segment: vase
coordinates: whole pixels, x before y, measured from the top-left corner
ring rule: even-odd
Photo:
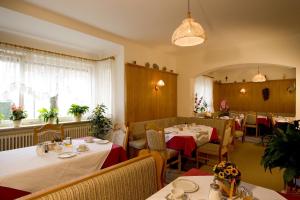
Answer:
[[[82,115],[80,114],[78,115],[76,115],[74,116],[75,122],[80,122],[82,117]]]
[[[54,124],[54,118],[49,118],[47,123],[50,124]]]
[[[14,128],[19,128],[21,125],[22,120],[13,120],[13,124]]]
[[[231,180],[227,179],[219,179],[217,180],[219,187],[220,185],[220,189],[223,196],[228,197],[230,196],[231,184]],[[232,197],[235,196],[236,196],[237,192],[237,187],[239,186],[235,183],[233,184]]]

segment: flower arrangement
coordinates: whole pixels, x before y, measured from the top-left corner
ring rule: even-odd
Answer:
[[[203,96],[199,98],[201,99],[198,100],[197,92],[195,95],[194,109],[194,113],[199,113],[208,111],[207,110],[208,106],[207,102],[203,99]]]
[[[220,111],[223,112],[228,112],[229,110],[229,106],[226,100],[224,98],[220,103]]]
[[[26,112],[23,108],[22,106],[17,107],[14,103],[11,107],[11,114],[9,119],[13,121],[25,119],[27,117],[27,113]]]
[[[236,192],[237,186],[240,184],[241,180],[241,173],[238,169],[234,163],[227,161],[223,161],[218,164],[216,164],[213,168],[214,175],[215,177],[220,183],[222,190],[223,193],[227,196],[231,196],[235,194]]]

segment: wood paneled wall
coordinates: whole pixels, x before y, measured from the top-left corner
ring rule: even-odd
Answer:
[[[126,122],[133,122],[142,121],[169,117],[173,117],[177,116],[177,74],[153,69],[128,63],[125,65],[126,83]],[[165,82],[165,86],[160,88],[157,92],[155,89],[155,84],[161,79]]]
[[[213,91],[214,99],[214,108],[216,111],[219,110],[220,100],[226,99],[230,107],[230,110],[239,111],[248,111],[280,113],[295,113],[296,99],[296,93],[295,91],[291,93],[287,91],[287,88],[291,86],[295,83],[296,79],[289,79],[285,80],[276,80],[268,81],[260,83],[247,82],[243,83],[228,83],[226,84],[214,83],[214,93]],[[269,88],[269,99],[265,101],[263,100],[262,91],[265,88]],[[243,94],[240,93],[241,88],[245,88],[247,93]]]

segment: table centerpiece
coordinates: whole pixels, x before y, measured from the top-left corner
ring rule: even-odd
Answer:
[[[222,194],[223,195],[230,198],[236,195],[237,193],[237,189],[241,181],[241,172],[240,172],[235,164],[231,162],[227,161],[222,161],[214,166],[213,169],[214,174],[215,178],[220,186]]]

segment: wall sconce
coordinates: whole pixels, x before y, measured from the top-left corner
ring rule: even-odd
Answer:
[[[165,85],[165,84],[163,80],[159,80],[156,84],[155,86],[155,90],[158,91],[160,87],[166,86]]]
[[[241,94],[245,94],[246,93],[246,89],[244,88],[243,87],[240,91]]]

